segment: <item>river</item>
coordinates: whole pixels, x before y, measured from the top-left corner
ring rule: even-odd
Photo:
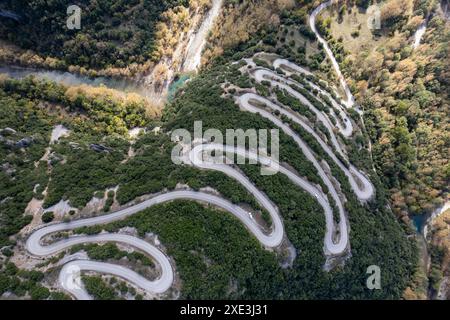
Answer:
[[[444,205],[440,207],[433,211],[430,215],[426,215],[426,217],[424,220],[422,231],[424,237],[427,238],[428,232],[432,225],[435,220],[436,219],[450,208],[450,201],[447,201]]]
[[[30,76],[34,76],[40,79],[47,79],[68,86],[75,86],[83,84],[95,87],[99,87],[104,86],[108,88],[115,89],[120,91],[137,93],[138,94],[145,97],[147,96],[146,91],[147,90],[144,86],[130,80],[124,79],[101,77],[92,78],[90,77],[63,71],[53,70],[46,70],[31,68],[27,68],[12,66],[0,66],[0,73],[6,74],[11,77],[17,79],[21,79]]]
[[[21,17],[17,14],[13,12],[1,9],[0,10],[0,17],[2,17],[12,19],[18,22],[21,20]]]
[[[413,49],[417,49],[419,46],[421,42],[421,40],[426,30],[427,26],[427,20],[425,20],[425,21],[421,23],[414,35],[414,38]]]
[[[216,19],[220,13],[223,4],[223,0],[212,0],[211,4],[211,8],[201,23],[198,31],[193,34],[190,39],[184,54],[183,63],[181,70],[170,70],[171,66],[169,64],[169,79],[164,85],[162,89],[157,89],[152,85],[152,81],[145,81],[139,82],[123,78],[101,77],[92,78],[87,76],[56,70],[47,70],[32,68],[28,68],[13,66],[0,66],[0,73],[6,74],[12,78],[21,79],[31,75],[41,79],[47,79],[68,86],[75,86],[83,84],[95,87],[99,87],[103,86],[112,89],[125,92],[135,93],[152,101],[163,104],[167,98],[172,98],[175,91],[189,78],[186,74],[179,77],[172,76],[178,71],[183,73],[196,71],[200,65],[203,50],[206,44],[208,35]],[[13,13],[0,10],[0,16],[11,18],[19,17]]]
[[[419,26],[414,35],[413,49],[417,49],[420,46],[422,38],[426,31],[428,23],[431,17],[431,14],[429,13],[424,20]]]
[[[183,64],[182,71],[187,72],[196,71],[201,63],[201,59],[203,50],[205,46],[208,35],[213,26],[216,19],[220,13],[223,2],[223,0],[212,0],[212,6],[206,17],[202,23],[199,29],[191,39],[189,42],[185,60]]]

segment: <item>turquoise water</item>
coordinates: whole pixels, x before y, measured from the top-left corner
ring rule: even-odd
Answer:
[[[419,233],[422,233],[425,226],[427,224],[431,221],[436,218],[445,211],[450,209],[450,206],[448,202],[433,211],[434,212],[429,213],[425,213],[418,215],[414,215],[410,216],[412,220],[414,225]]]
[[[422,215],[414,215],[411,217],[414,225],[415,226],[418,233],[421,233],[428,219],[428,215],[424,214],[420,214]]]
[[[174,98],[176,93],[184,84],[190,77],[187,75],[185,74],[180,76],[170,84],[168,91],[168,100],[169,102]]]

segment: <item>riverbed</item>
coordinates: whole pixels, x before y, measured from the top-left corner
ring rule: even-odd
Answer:
[[[18,79],[22,79],[28,76],[33,76],[39,79],[47,79],[68,86],[76,86],[84,84],[95,87],[105,87],[119,91],[136,93],[142,96],[147,97],[146,91],[148,90],[144,86],[130,80],[124,79],[104,77],[97,77],[93,78],[78,74],[63,71],[53,70],[46,70],[31,68],[27,68],[15,66],[0,66],[0,74],[2,73],[7,75],[12,78]]]

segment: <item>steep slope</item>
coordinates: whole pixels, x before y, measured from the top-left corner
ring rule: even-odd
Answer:
[[[161,119],[147,116],[140,101],[121,100],[111,95],[89,95],[81,90],[34,79],[16,80],[1,79],[0,102],[6,113],[2,123],[2,173],[7,183],[1,198],[1,206],[11,206],[0,219],[20,218],[22,222],[3,232],[0,293],[22,296],[35,290],[44,298],[57,296],[57,290],[66,289],[76,298],[125,297],[107,274],[112,274],[127,281],[135,298],[166,298],[353,299],[399,299],[409,284],[416,267],[417,255],[409,226],[398,222],[390,210],[385,191],[371,161],[370,142],[359,114],[348,104],[339,83],[344,78],[329,77],[334,71],[318,41],[307,31],[309,6],[294,7],[290,1],[269,11],[270,1],[257,4],[245,1],[237,6],[250,16],[242,25],[251,25],[259,15],[251,15],[254,8],[263,16],[270,15],[279,22],[268,26],[257,24],[248,32],[229,43],[219,58],[210,60],[208,66],[184,85],[165,108]],[[224,132],[228,129],[280,129],[280,162],[270,162],[280,170],[278,174],[266,176],[260,174],[261,166],[253,164],[223,165],[198,160],[202,148],[215,153],[227,148],[207,140],[181,154],[182,163],[174,163],[172,133],[182,128],[192,133],[195,122],[202,120],[203,130],[214,129]],[[74,291],[64,285],[71,267],[100,272],[102,278],[82,277],[87,291]],[[368,267],[374,265],[382,269],[382,290],[369,290],[366,284]],[[31,290],[22,288],[32,268],[40,271]],[[52,134],[63,123],[67,134],[51,141]],[[181,37],[187,39],[197,31],[204,38],[201,28],[189,30]],[[51,214],[43,215],[59,204],[66,204]],[[193,47],[197,62],[201,42]],[[212,42],[218,44],[221,36],[213,33]],[[32,159],[22,163],[20,152]],[[19,177],[22,183],[12,188],[13,181]],[[171,58],[161,58],[160,62],[170,64]],[[14,114],[23,114],[18,121],[13,121]],[[151,261],[143,269],[144,257]],[[267,160],[259,156],[259,162],[267,164]],[[40,120],[29,124],[30,117]],[[18,190],[27,196],[18,198]],[[45,243],[38,241],[47,235]]]

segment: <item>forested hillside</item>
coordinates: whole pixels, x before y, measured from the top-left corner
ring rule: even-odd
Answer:
[[[349,200],[348,204],[353,256],[343,265],[330,272],[323,271],[324,258],[322,250],[324,227],[323,217],[313,198],[297,188],[283,176],[261,177],[256,166],[243,166],[242,170],[279,205],[286,225],[287,235],[295,247],[301,248],[292,268],[282,269],[277,263],[279,256],[262,249],[237,220],[222,212],[218,213],[199,205],[186,202],[163,205],[149,209],[128,219],[110,225],[81,230],[78,232],[93,234],[105,229],[112,232],[125,226],[136,227],[141,236],[154,231],[176,262],[180,274],[182,296],[186,298],[276,298],[292,299],[335,298],[399,298],[414,270],[415,255],[412,244],[404,236],[405,231],[386,208],[381,185],[377,184],[377,198],[367,206],[361,205],[354,197],[342,174],[336,173]],[[52,161],[40,161],[37,169],[32,165],[26,170],[32,174],[43,170],[41,185],[47,185],[45,196],[41,195],[42,187],[36,190],[35,197],[44,199],[44,206],[50,206],[62,198],[69,199],[72,205],[81,209],[98,191],[120,184],[116,199],[122,204],[142,195],[174,187],[178,183],[185,183],[194,188],[212,186],[234,202],[255,205],[253,198],[227,177],[213,172],[202,172],[188,167],[174,165],[170,159],[171,143],[165,134],[148,133],[140,137],[133,147],[135,156],[125,161],[129,143],[119,136],[99,136],[89,128],[101,126],[101,119],[93,116],[93,123],[86,125],[77,121],[77,117],[63,121],[72,131],[71,135],[52,147]],[[244,77],[236,77],[239,66],[225,62],[219,64],[188,85],[167,109],[162,124],[162,130],[167,131],[182,127],[189,128],[194,119],[203,118],[205,127],[270,128],[271,124],[256,115],[241,112],[231,99],[222,98],[221,82],[225,80],[241,85],[251,80]],[[289,137],[282,137],[282,159],[314,181],[315,174]],[[21,104],[25,103],[31,112],[42,112],[40,105],[49,97],[21,99],[13,93],[18,90],[32,90],[32,86],[16,86],[7,89],[19,102],[9,103],[10,114],[18,112]],[[385,273],[383,280],[386,290],[372,291],[365,289],[366,267],[371,264],[381,265]],[[12,281],[18,276],[14,272],[6,282],[6,289],[19,294],[23,289]],[[110,152],[98,153],[89,148],[90,143],[102,143]],[[32,193],[20,203],[8,201],[17,206],[19,217]],[[55,120],[50,118],[43,126],[48,134]],[[114,251],[107,250],[103,259],[114,261]],[[47,143],[43,140],[34,161],[40,157]],[[110,296],[112,289],[105,287],[98,297]],[[15,126],[24,134],[31,135],[30,129],[20,127],[18,122]],[[5,232],[15,234],[23,224]],[[78,218],[78,214],[63,217],[68,221]],[[251,56],[254,48],[250,48],[247,55]],[[230,291],[230,282],[237,286]],[[38,148],[37,139],[34,148]]]
[[[394,211],[400,216],[429,213],[447,200],[450,175],[449,152],[449,128],[448,124],[450,64],[448,63],[450,35],[450,23],[442,14],[439,1],[428,0],[412,1],[405,0],[400,1],[394,0],[381,4],[381,29],[368,30],[365,25],[369,15],[357,15],[357,8],[343,2],[332,9],[333,17],[322,19],[322,32],[332,38],[333,50],[340,53],[342,65],[352,83],[351,88],[366,111],[365,118],[369,133],[373,142],[373,158],[384,182],[391,191],[391,199]],[[414,33],[421,22],[429,18],[426,31],[420,47],[413,49]],[[355,34],[359,29],[360,35]]]
[[[18,46],[22,49],[31,50],[32,53],[20,53],[28,56],[28,61],[23,61],[23,64],[65,69],[72,65],[88,69],[112,69],[111,73],[123,73],[125,71],[113,70],[127,68],[131,72],[135,72],[138,66],[157,61],[160,57],[158,52],[164,43],[160,42],[165,38],[176,36],[178,29],[183,30],[189,18],[184,9],[190,6],[194,8],[204,4],[204,1],[173,0],[131,0],[104,0],[94,1],[90,0],[76,1],[81,9],[81,29],[69,30],[66,25],[67,15],[66,11],[71,2],[62,0],[58,1],[47,1],[7,0],[0,3],[0,8],[16,13],[20,17],[19,21],[12,19],[0,18],[0,38]],[[1,59],[17,59],[4,51]],[[180,13],[183,19],[180,23],[175,18]]]
[[[430,226],[429,234],[431,246],[431,258],[430,283],[432,290],[432,295],[440,299],[446,300],[450,299],[450,226],[450,211],[448,208],[438,216],[432,223]]]
[[[430,212],[447,200],[450,174],[448,117],[450,68],[448,62],[450,29],[436,0],[391,0],[380,2],[381,29],[369,30],[365,24],[369,14],[366,10],[372,2],[367,0],[343,1],[322,12],[316,26],[330,45],[357,100],[358,108],[344,106],[345,93],[320,40],[309,26],[309,15],[322,1],[304,0],[227,0],[204,49],[200,72],[181,75],[171,69],[179,38],[189,39],[192,12],[202,12],[208,1],[170,0],[87,0],[78,2],[83,11],[82,30],[65,30],[67,1],[3,1],[0,8],[18,14],[18,19],[0,18],[0,61],[7,64],[66,70],[77,73],[131,76],[148,73],[160,61],[161,83],[178,82],[163,110],[155,110],[150,101],[134,94],[89,85],[69,86],[31,76],[16,80],[0,74],[0,297],[43,299],[66,299],[57,280],[70,255],[125,266],[152,280],[164,272],[155,260],[123,242],[79,244],[40,258],[30,253],[27,240],[38,229],[118,212],[174,191],[186,190],[220,197],[241,208],[264,232],[273,231],[273,218],[250,190],[223,171],[204,170],[191,164],[174,164],[172,134],[177,128],[193,132],[194,121],[202,121],[203,130],[287,128],[280,131],[280,164],[324,194],[330,209],[336,244],[346,236],[340,222],[348,224],[348,243],[339,254],[329,254],[324,236],[329,226],[319,195],[300,187],[282,173],[263,177],[259,165],[242,164],[229,166],[244,176],[276,206],[283,225],[283,243],[268,249],[237,216],[207,202],[184,199],[161,202],[117,221],[57,231],[42,238],[42,244],[89,235],[125,235],[140,239],[164,252],[175,275],[169,289],[157,295],[148,295],[136,285],[128,284],[114,276],[84,272],[82,278],[88,292],[96,299],[376,299],[427,298],[417,247],[417,235],[408,216]],[[443,278],[449,278],[448,213],[435,221],[429,237],[432,241],[430,285],[435,295]],[[351,181],[350,167],[354,167],[373,187],[374,192],[362,200]],[[368,266],[378,266],[381,271],[381,290],[367,289]],[[253,102],[257,112],[249,112],[238,100],[246,94],[260,96],[267,103]],[[419,47],[413,47],[415,29],[427,19],[427,29]],[[258,70],[271,75],[258,81]],[[364,187],[363,179],[357,177],[357,188]],[[280,109],[269,109],[269,103],[279,105]],[[320,170],[332,182],[327,184]],[[345,215],[339,216],[339,202]],[[286,61],[276,67],[275,60]]]
[[[404,297],[408,299],[436,298],[442,284],[440,298],[446,292],[448,269],[445,263],[448,249],[446,241],[442,237],[445,217],[434,223],[434,216],[449,199],[450,171],[449,156],[449,84],[450,66],[448,62],[450,35],[450,24],[446,10],[445,2],[429,0],[403,1],[392,0],[383,2],[363,12],[349,1],[342,1],[323,14],[319,24],[321,32],[328,40],[346,75],[355,96],[364,109],[366,126],[373,143],[372,152],[374,163],[386,187],[390,189],[390,201],[393,210],[404,222],[413,219],[419,232],[424,232],[425,240],[418,234],[422,254],[422,266],[418,271],[412,284],[405,292]],[[379,27],[370,29],[367,22],[375,17],[379,19]],[[434,230],[431,235],[426,231],[430,229]]]

